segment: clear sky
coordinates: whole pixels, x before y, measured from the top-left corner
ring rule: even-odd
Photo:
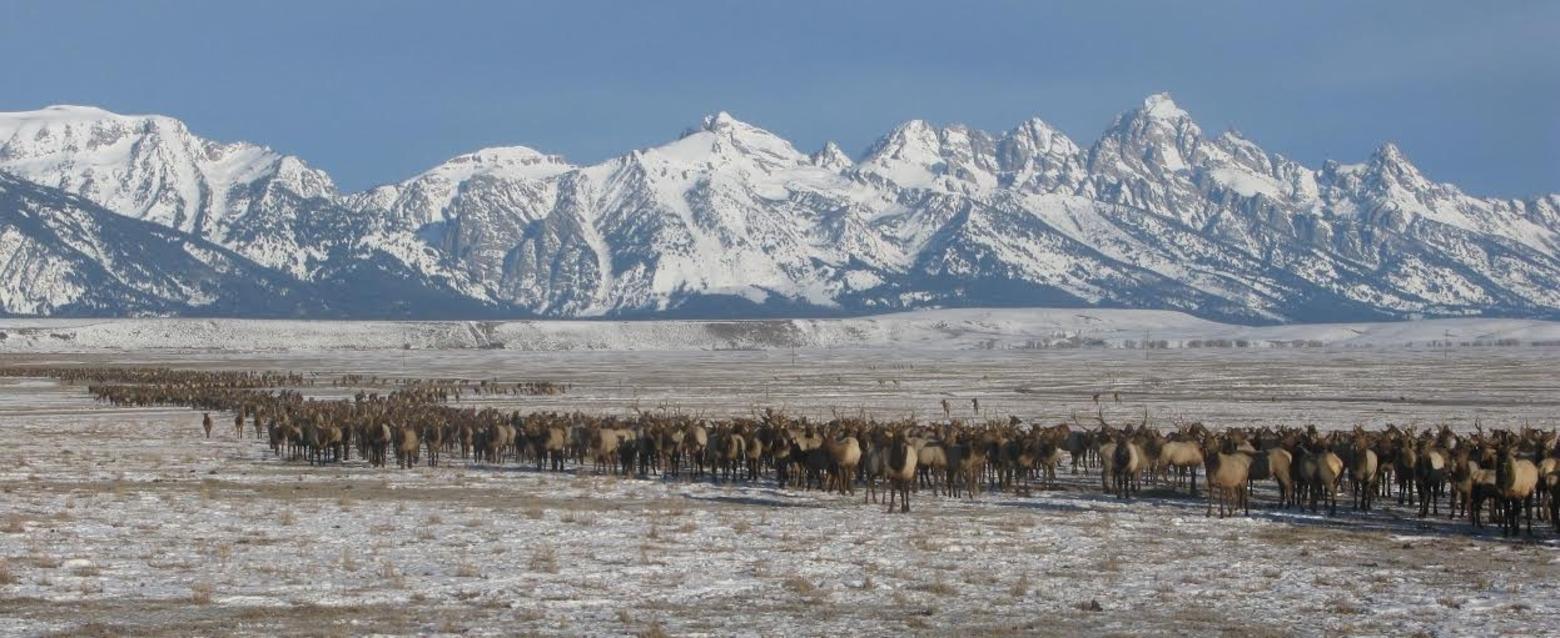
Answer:
[[[585,164],[672,138],[706,114],[721,109],[785,136],[806,152],[832,138],[857,153],[898,123],[913,117],[1002,131],[1038,115],[1088,146],[1114,116],[1153,92],[1168,91],[1211,133],[1234,126],[1267,148],[1315,166],[1327,158],[1362,162],[1382,141],[1394,141],[1430,176],[1480,194],[1512,196],[1560,190],[1560,2],[1251,2],[926,2],[920,1],[496,2],[428,1],[99,2],[0,0],[0,110],[27,110],[51,104],[90,104],[125,113],[162,113],[183,119],[204,137],[260,142],[324,168],[349,190],[402,179],[457,154],[488,146],[523,144]]]

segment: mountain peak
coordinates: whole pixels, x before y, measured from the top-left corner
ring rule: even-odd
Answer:
[[[1189,117],[1188,113],[1179,107],[1168,92],[1161,92],[1145,97],[1139,112],[1148,117],[1158,119],[1177,119]]]
[[[1373,171],[1390,174],[1396,177],[1418,180],[1424,179],[1419,171],[1396,144],[1391,142],[1385,142],[1371,156],[1368,165]]]
[[[834,141],[827,141],[823,148],[811,156],[813,164],[820,167],[833,170],[842,170],[850,167],[855,163]]]
[[[734,117],[729,112],[722,110],[704,117],[699,126],[689,131],[690,134],[702,131],[731,134],[750,132],[756,132],[767,135],[773,135],[764,129]]]
[[[742,123],[726,111],[722,110],[710,115],[705,116],[702,121],[701,127],[703,130],[716,131],[722,129],[731,127]]]
[[[1397,163],[1400,162],[1407,162],[1407,158],[1395,143],[1388,141],[1379,146],[1373,154],[1373,158],[1379,159],[1380,161]]]

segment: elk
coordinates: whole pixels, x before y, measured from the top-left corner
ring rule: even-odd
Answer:
[[[1071,473],[1077,475],[1081,466],[1086,470],[1090,465],[1090,455],[1093,449],[1093,442],[1090,433],[1082,430],[1073,430],[1068,432],[1063,444],[1070,457]]]
[[[945,444],[941,441],[929,441],[917,447],[917,467],[919,478],[918,482],[921,487],[931,487],[934,494],[939,494],[941,490],[934,480],[946,472],[949,466],[949,455]],[[948,488],[945,481],[942,488]]]
[[[1418,462],[1416,449],[1403,439],[1401,434],[1394,433],[1396,437],[1393,442],[1396,447],[1396,453],[1393,459],[1392,471],[1397,483],[1398,492],[1397,497],[1398,505],[1414,504],[1415,473]]]
[[[905,513],[909,512],[910,489],[916,476],[917,452],[909,443],[902,432],[896,432],[890,442],[885,459],[885,473],[890,483],[890,496],[887,512],[893,513],[896,494],[900,498],[901,506],[900,512]]]
[[[858,440],[852,436],[847,436],[841,439],[826,438],[822,447],[830,458],[831,489],[836,489],[841,493],[854,494],[853,483],[857,467],[861,461],[862,453]]]
[[[864,503],[879,503],[878,490],[878,480],[887,478],[887,465],[888,441],[881,432],[876,432],[873,438],[869,439],[869,443],[864,451],[861,465],[859,467],[861,478],[866,488]]]
[[[1174,469],[1177,473],[1177,483],[1183,474],[1189,475],[1190,485],[1190,491],[1193,496],[1197,496],[1196,477],[1196,468],[1205,464],[1204,451],[1195,443],[1188,441],[1169,441],[1162,445],[1154,463],[1154,470],[1156,481],[1161,477],[1168,477],[1170,470]]]
[[[438,462],[438,456],[444,445],[444,428],[439,424],[434,423],[427,425],[423,428],[423,437],[425,441],[428,453],[428,464],[430,467],[437,466]]]
[[[1371,449],[1363,436],[1356,436],[1351,448],[1349,474],[1351,478],[1355,509],[1366,511],[1371,510],[1371,502],[1377,487],[1375,483],[1378,476],[1378,459],[1376,453]]]
[[[1294,485],[1294,498],[1296,506],[1304,510],[1308,506],[1313,513],[1317,510],[1318,498],[1320,494],[1319,459],[1306,442],[1301,442],[1295,447],[1291,469],[1292,481]]]
[[[399,467],[403,469],[409,469],[417,465],[420,447],[420,443],[417,429],[410,426],[403,426],[397,430],[395,438],[395,448]]]
[[[1549,475],[1547,480],[1549,488],[1549,515],[1556,532],[1560,534],[1560,470]]]
[[[1444,492],[1447,457],[1445,450],[1432,446],[1429,440],[1421,440],[1416,454],[1418,459],[1412,470],[1414,483],[1420,499],[1419,517],[1423,518],[1431,513],[1438,514],[1438,501]]]
[[[1535,491],[1538,481],[1537,466],[1530,460],[1517,458],[1513,450],[1508,446],[1497,451],[1498,458],[1495,468],[1495,490],[1503,508],[1502,525],[1502,536],[1514,536],[1520,533],[1521,523],[1518,516],[1519,512],[1526,513],[1527,535],[1532,536],[1533,511]]]
[[[205,438],[210,439],[213,426],[213,422],[209,413],[203,413],[202,426],[205,434]]]
[[[748,428],[743,435],[745,442],[745,455],[746,477],[749,482],[758,480],[765,453],[765,447],[762,438],[752,428]]]
[[[709,441],[708,432],[703,423],[688,425],[682,440],[682,453],[693,460],[696,465],[695,477],[704,476],[706,462],[705,454]]]
[[[957,497],[962,489],[969,498],[975,498],[979,490],[980,475],[986,464],[985,448],[974,441],[966,439],[952,447],[958,451],[950,454],[947,477],[950,495]]]
[[[1469,446],[1461,446],[1453,455],[1448,483],[1450,490],[1449,518],[1454,519],[1461,513],[1473,519],[1472,504],[1476,487],[1483,485],[1494,486],[1494,471],[1480,469],[1478,462],[1471,458],[1472,452]]]
[[[1287,508],[1295,498],[1295,483],[1292,468],[1293,455],[1287,450],[1281,447],[1273,448],[1246,453],[1253,458],[1247,480],[1254,482],[1271,478],[1277,483],[1279,492],[1277,504],[1279,508]]]
[[[1212,517],[1214,501],[1217,497],[1220,518],[1225,518],[1227,510],[1232,516],[1237,509],[1245,509],[1245,514],[1249,516],[1248,480],[1251,461],[1250,455],[1236,451],[1233,441],[1226,440],[1221,443],[1222,449],[1212,448],[1202,450],[1200,455],[1204,460],[1208,483],[1208,506],[1205,516]]]
[[[386,423],[377,423],[369,426],[364,436],[368,458],[371,465],[377,467],[383,467],[386,463],[386,459],[389,447],[394,437],[391,427]]]
[[[741,473],[747,457],[747,440],[738,433],[729,428],[718,429],[714,441],[714,453],[716,464],[714,471],[729,481]]]
[[[1344,463],[1338,455],[1330,450],[1324,450],[1317,457],[1317,480],[1316,489],[1321,492],[1320,496],[1327,501],[1330,515],[1336,515],[1337,509],[1337,494],[1340,482],[1345,473]]]
[[[1137,491],[1139,478],[1145,466],[1146,456],[1140,445],[1123,434],[1118,434],[1112,453],[1113,458],[1111,465],[1112,486],[1117,498],[1126,498]]]

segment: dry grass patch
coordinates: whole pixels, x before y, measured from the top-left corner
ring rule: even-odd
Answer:
[[[0,532],[12,534],[18,534],[26,532],[26,520],[19,515],[13,514],[7,516],[2,524],[0,522]]]
[[[1326,603],[1325,610],[1338,615],[1356,615],[1363,614],[1365,610],[1353,601],[1341,597],[1337,597],[1330,600]]]
[[[940,596],[952,596],[958,594],[958,589],[940,577],[931,583],[920,583],[912,585],[911,589]]]
[[[818,590],[815,584],[800,575],[792,574],[783,579],[782,586],[787,590],[800,595],[807,596],[814,595]]]
[[[663,625],[657,621],[650,624],[647,628],[635,634],[637,638],[670,638],[670,634],[665,629]]]
[[[202,605],[208,605],[213,601],[214,587],[210,582],[199,582],[192,585],[190,599],[193,604]]]
[[[388,585],[397,589],[404,589],[406,586],[406,578],[404,574],[401,570],[397,569],[393,562],[388,559],[381,560],[378,576]]]
[[[1009,594],[1014,598],[1022,598],[1028,595],[1031,588],[1031,584],[1027,574],[1021,574],[1019,578],[1009,589]]]
[[[19,578],[11,569],[8,561],[4,559],[0,559],[0,586],[7,585],[12,585],[19,582]]]
[[[555,550],[550,546],[542,546],[535,550],[532,555],[529,562],[529,566],[531,570],[544,573],[555,574],[560,573]]]

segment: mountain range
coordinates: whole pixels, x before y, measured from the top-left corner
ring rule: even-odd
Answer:
[[[1454,316],[1560,317],[1560,194],[1518,199],[1476,197],[1425,177],[1395,146],[1386,143],[1362,163],[1306,167],[1233,132],[1208,136],[1167,94],[1158,94],[1120,116],[1087,148],[1038,118],[999,133],[914,120],[898,126],[857,157],[832,144],[808,154],[771,132],[719,112],[665,144],[583,166],[525,147],[488,148],[457,157],[404,181],[354,193],[341,192],[325,172],[259,145],[204,140],[175,118],[117,114],[91,107],[59,106],[0,115],[0,314],[47,316],[237,316],[339,318],[656,317],[832,316],[936,307],[1111,307],[1179,310],[1206,318],[1254,324]]]

